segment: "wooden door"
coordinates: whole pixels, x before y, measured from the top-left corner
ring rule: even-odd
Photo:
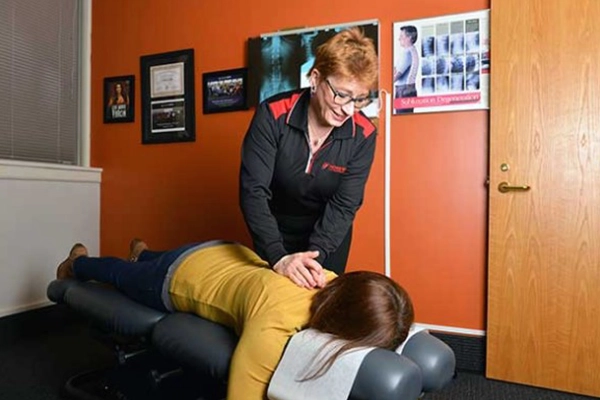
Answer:
[[[489,260],[487,346],[487,377],[600,397],[600,22],[600,0],[491,0],[491,56]],[[515,188],[502,194],[497,187],[504,181]]]

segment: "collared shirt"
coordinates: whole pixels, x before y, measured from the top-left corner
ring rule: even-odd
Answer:
[[[308,140],[308,113],[310,93],[307,89],[278,94],[266,100],[257,109],[243,143],[240,177],[240,204],[258,254],[273,265],[288,252],[284,238],[286,231],[299,230],[298,234],[306,236],[307,250],[318,250],[320,254],[316,261],[321,262],[337,248],[346,235],[363,200],[365,186],[374,156],[376,133],[376,128],[362,112],[357,112],[340,127],[335,127],[323,145],[312,156]]]

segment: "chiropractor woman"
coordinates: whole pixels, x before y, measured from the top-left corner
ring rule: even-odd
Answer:
[[[372,102],[371,93],[378,85],[378,59],[373,42],[359,28],[351,28],[338,33],[317,49],[315,61],[308,75],[310,88],[278,94],[261,103],[254,116],[243,142],[240,178],[240,201],[243,214],[253,240],[255,250],[276,271],[303,287],[322,287],[325,283],[324,267],[339,274],[344,273],[349,252],[354,218],[363,201],[364,190],[374,157],[376,128],[360,110]]]

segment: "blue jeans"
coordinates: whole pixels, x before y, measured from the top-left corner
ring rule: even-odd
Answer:
[[[163,302],[162,291],[165,278],[169,268],[180,255],[190,248],[199,245],[195,243],[183,246],[173,250],[159,252],[146,250],[141,253],[137,262],[131,262],[115,257],[78,257],[74,262],[73,268],[76,279],[83,281],[94,280],[112,285],[127,296],[140,303],[160,311],[168,311]]]

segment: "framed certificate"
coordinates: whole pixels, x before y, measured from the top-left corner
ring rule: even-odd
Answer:
[[[151,66],[150,69],[150,90],[152,98],[172,96],[181,96],[185,94],[184,83],[184,62],[177,62],[179,63]]]
[[[142,144],[151,144],[195,141],[195,103],[194,96],[195,92],[194,77],[194,49],[187,49],[173,52],[142,56],[140,60],[141,68],[142,116]]]

